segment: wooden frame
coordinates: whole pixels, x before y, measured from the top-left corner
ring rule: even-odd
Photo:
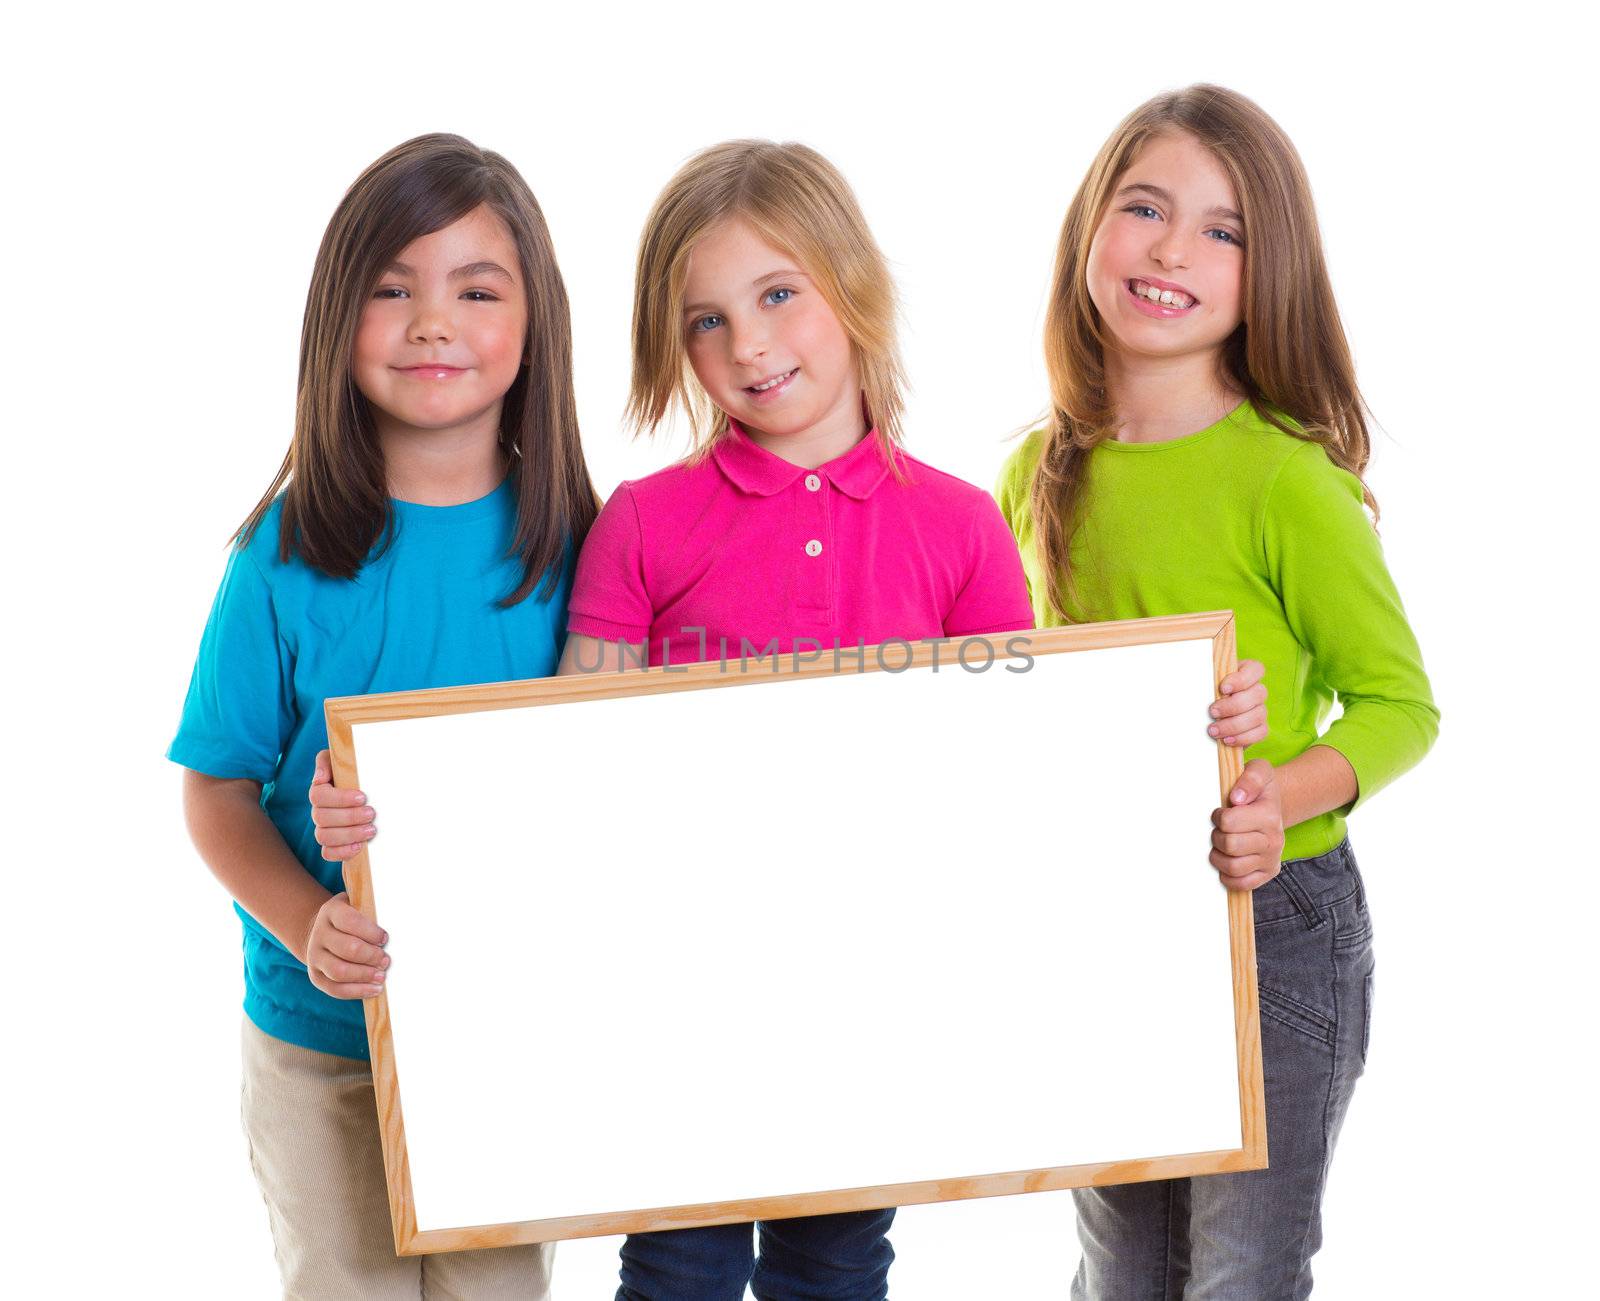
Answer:
[[[364,1002],[396,1248],[403,1255],[854,1210],[1264,1168],[1267,1155],[1251,900],[1249,892],[1227,893],[1230,935],[1242,1144],[1236,1149],[1028,1170],[834,1191],[419,1232],[413,1198],[400,1089],[391,1036],[387,993]],[[830,676],[836,671],[828,662],[797,664],[787,655],[759,674],[732,676],[715,663],[327,700],[326,714],[335,783],[341,787],[360,788],[352,727],[357,724],[616,697],[734,687],[782,678]],[[1236,667],[1234,621],[1229,611],[1027,632],[1027,653],[1034,656],[1173,641],[1210,640],[1216,683]],[[379,917],[366,851],[346,863],[345,876],[352,903],[370,919]],[[1217,744],[1219,783],[1224,800],[1242,767],[1237,750]],[[930,643],[912,643],[908,667],[927,667],[937,651]],[[879,671],[870,652],[846,673]],[[905,658],[900,644],[892,643],[896,666]]]

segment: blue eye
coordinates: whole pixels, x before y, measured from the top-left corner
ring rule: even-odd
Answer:
[[[714,329],[722,323],[722,317],[713,314],[709,314],[698,319],[692,324],[691,329],[696,332],[706,332]]]
[[[1142,215],[1147,214],[1152,217],[1159,217],[1160,214],[1152,206],[1145,204],[1132,204],[1123,210],[1136,215]]]
[[[1223,229],[1217,229],[1206,232],[1209,236],[1219,237],[1217,241],[1235,245],[1242,246],[1242,241],[1230,231]]]
[[[764,299],[775,304],[787,301],[794,296],[794,291],[785,287],[779,287],[768,291]]]

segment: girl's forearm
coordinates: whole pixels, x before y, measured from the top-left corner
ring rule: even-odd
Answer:
[[[188,770],[183,783],[186,822],[197,851],[226,890],[254,918],[267,928],[298,960],[305,962],[307,939],[318,911],[331,895],[299,862],[259,804],[260,786],[253,781],[219,779]]]
[[[1329,746],[1315,745],[1279,768],[1277,774],[1283,809],[1283,825],[1287,828],[1350,804],[1355,800],[1359,792],[1356,774],[1349,762],[1339,751]]]

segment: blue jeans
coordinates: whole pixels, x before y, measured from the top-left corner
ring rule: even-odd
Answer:
[[[1083,1258],[1071,1291],[1077,1301],[1295,1301],[1312,1292],[1311,1258],[1321,1244],[1320,1203],[1338,1132],[1367,1055],[1373,974],[1372,931],[1361,878],[1347,841],[1323,855],[1284,863],[1280,875],[1254,892],[1254,910],[1270,1169],[1074,1191]]]
[[[621,1249],[621,1284],[615,1301],[742,1301],[747,1283],[759,1301],[883,1301],[887,1296],[887,1275],[894,1253],[885,1235],[894,1217],[894,1209],[784,1219],[628,1235]],[[759,1230],[760,1254],[757,1259],[752,1248],[752,1228]]]

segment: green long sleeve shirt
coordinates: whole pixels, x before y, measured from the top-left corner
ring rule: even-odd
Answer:
[[[1086,620],[1138,618],[1225,609],[1234,611],[1239,655],[1260,660],[1267,668],[1269,736],[1245,752],[1281,765],[1315,744],[1330,746],[1349,760],[1360,791],[1354,804],[1287,829],[1285,859],[1323,854],[1344,839],[1346,813],[1421,759],[1437,735],[1438,716],[1418,648],[1364,506],[1359,480],[1331,463],[1321,447],[1273,429],[1247,402],[1215,424],[1187,437],[1156,443],[1102,442],[1091,452],[1081,525],[1070,546],[1078,600],[1068,608]],[[1062,623],[1050,608],[1035,542],[1029,502],[1031,483],[1047,435],[1032,432],[1002,469],[996,495],[1020,547],[1038,626]],[[1343,713],[1323,731],[1322,725],[1336,699]]]

